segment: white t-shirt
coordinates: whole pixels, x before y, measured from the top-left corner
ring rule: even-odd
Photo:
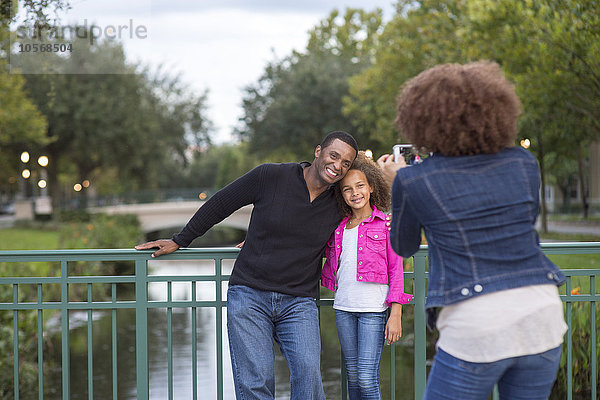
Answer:
[[[356,280],[357,272],[357,253],[358,227],[350,229],[345,229],[342,241],[342,249],[339,261],[339,267],[337,273],[337,289],[335,295],[333,308],[344,311],[355,312],[380,312],[384,311],[388,308],[385,301],[388,295],[389,287],[387,284],[383,284],[372,282],[360,282]]]
[[[439,336],[436,346],[455,357],[470,362],[492,362],[508,358],[541,353],[559,346],[567,329],[564,319],[563,306],[556,286],[551,284],[529,286],[495,292],[483,295],[451,305],[442,308],[437,321]]]

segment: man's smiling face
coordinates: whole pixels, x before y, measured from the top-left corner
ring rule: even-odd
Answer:
[[[329,184],[333,184],[343,178],[349,169],[356,155],[356,151],[353,147],[339,139],[336,139],[323,149],[318,145],[315,154],[315,166],[318,174],[321,179]]]

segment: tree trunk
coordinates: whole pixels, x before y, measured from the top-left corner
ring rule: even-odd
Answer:
[[[580,190],[582,203],[583,214],[583,218],[587,220],[588,214],[588,210],[589,206],[587,197],[585,180],[584,163],[583,157],[581,156],[585,152],[580,148],[580,157],[578,157],[578,173]]]
[[[91,173],[97,166],[91,164],[84,165],[78,164],[79,185],[83,185],[84,181],[90,177]],[[82,186],[80,190],[77,194],[78,202],[78,209],[83,210],[87,210],[89,203],[89,199],[88,192],[87,188]]]
[[[542,137],[541,133],[538,132],[537,137],[538,142],[537,151],[538,160],[540,168],[541,184],[541,213],[540,217],[541,225],[541,232],[545,234],[548,232],[547,221],[547,216],[546,199],[545,190],[546,184],[545,175],[544,154],[543,150]]]
[[[47,151],[49,159],[48,170],[48,189],[52,204],[53,214],[53,218],[57,219],[63,204],[61,192],[61,188],[59,186],[58,176],[59,166],[59,158],[58,153],[53,152],[49,148]]]

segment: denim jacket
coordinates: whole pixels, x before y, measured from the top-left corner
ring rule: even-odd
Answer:
[[[522,148],[512,147],[498,153],[469,156],[449,157],[438,154],[428,158],[421,164],[401,169],[397,172],[392,191],[392,206],[391,243],[397,253],[407,258],[419,249],[422,227],[428,244],[429,264],[429,282],[426,307],[444,306],[487,293],[530,285],[552,283],[558,285],[564,283],[565,278],[557,266],[542,253],[534,226],[538,214],[540,182],[538,164],[533,155]]]
[[[382,283],[390,285],[386,302],[389,307],[393,302],[405,304],[411,300],[412,296],[404,293],[403,267],[402,258],[397,255],[390,246],[389,233],[386,223],[386,214],[374,207],[372,215],[358,226],[357,261],[357,281]],[[342,243],[345,227],[349,217],[345,217],[340,224],[332,234],[327,244],[325,252],[326,261],[323,267],[321,281],[323,286],[333,291],[337,290],[337,281],[336,276],[339,264],[339,259],[342,249]]]

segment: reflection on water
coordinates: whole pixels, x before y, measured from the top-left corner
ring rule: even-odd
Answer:
[[[192,322],[191,309],[174,309],[171,316],[172,329],[173,399],[192,399]],[[197,344],[197,378],[198,398],[212,400],[216,398],[216,338],[215,327],[216,313],[214,308],[197,308],[196,332]],[[167,309],[153,309],[148,312],[148,347],[150,399],[168,399],[168,366]],[[94,311],[93,336],[94,400],[112,399],[112,376],[111,311]],[[118,399],[136,399],[135,346],[135,310],[117,310]],[[333,312],[329,307],[321,310],[322,357],[323,382],[328,399],[340,399],[340,354]],[[71,352],[71,399],[88,399],[87,364],[87,328],[85,324],[71,324],[70,346]],[[214,263],[210,261],[155,261],[150,264],[152,275],[205,275],[214,273]],[[413,398],[412,365],[412,351],[396,346],[396,399]],[[235,399],[226,330],[226,309],[223,313],[223,389],[224,399]],[[277,399],[290,399],[289,371],[285,360],[277,348],[275,362]],[[191,283],[172,283],[172,300],[191,300]],[[197,300],[215,300],[215,283],[199,282],[196,291]],[[381,366],[382,390],[385,398],[389,398],[389,351],[385,351]],[[154,283],[149,286],[149,300],[167,300],[167,284]],[[60,399],[61,373],[55,370],[50,375],[46,385],[60,389],[51,391]],[[87,311],[71,312],[71,319],[87,320]],[[54,359],[60,365],[60,338],[58,338]],[[229,273],[232,265],[224,263],[223,273]],[[405,326],[404,333],[409,336],[412,326]]]

